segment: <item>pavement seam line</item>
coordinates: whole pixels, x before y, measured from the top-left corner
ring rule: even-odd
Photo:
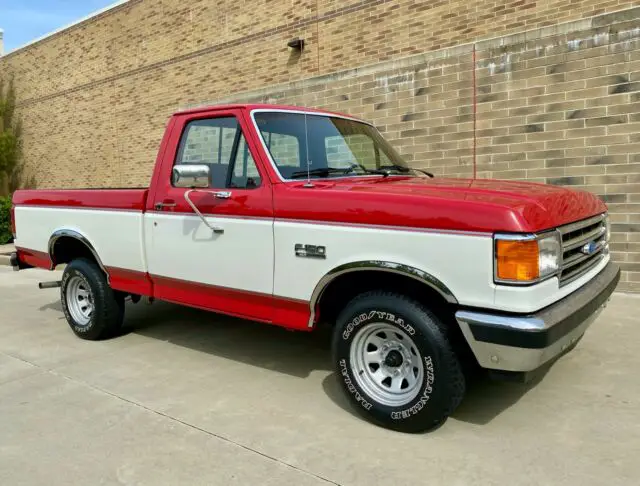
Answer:
[[[226,442],[250,452],[254,453],[279,464],[328,483],[338,486],[342,486],[341,484],[312,472],[298,467],[294,465],[238,442],[219,434],[209,431],[198,426],[151,408],[144,405],[83,381],[79,380],[73,378],[55,371],[51,369],[50,373],[59,376],[75,383],[81,384],[115,398],[138,407],[152,413],[176,422],[180,424],[206,434],[210,436]]]
[[[0,352],[4,355],[31,365],[50,374],[87,387],[140,408],[144,410],[160,416],[223,441],[272,461],[296,471],[337,486],[342,486],[341,484],[317,474],[299,467],[235,441],[229,438],[202,428],[157,410],[148,407],[135,401],[131,400],[89,383],[64,374],[53,369],[47,368],[19,357],[14,356],[5,352]],[[35,376],[36,373],[28,376]]]

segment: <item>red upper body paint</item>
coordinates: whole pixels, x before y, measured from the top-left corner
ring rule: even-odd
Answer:
[[[278,175],[262,145],[250,117],[251,110],[302,110],[298,107],[242,104],[191,109],[177,113],[170,120],[159,151],[150,189],[113,189],[16,191],[13,201],[14,205],[31,205],[122,210],[153,210],[155,202],[167,199],[177,203],[172,212],[192,212],[188,205],[173,195],[169,177],[182,131],[189,120],[232,114],[238,118],[266,182],[259,190],[246,191],[246,197],[241,204],[229,205],[204,204],[203,211],[243,217],[270,217],[318,222],[481,232],[536,232],[601,213],[606,210],[604,203],[588,192],[535,183],[481,179],[447,179],[419,177],[391,176],[348,177],[314,180],[313,187],[305,187],[304,181],[283,181]],[[346,116],[329,112],[304,108],[305,112]]]

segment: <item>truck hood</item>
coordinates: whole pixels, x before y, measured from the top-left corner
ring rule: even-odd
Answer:
[[[314,181],[314,189],[304,189],[305,196],[316,194],[311,200],[315,200],[319,206],[310,210],[317,213],[318,219],[335,220],[339,213],[350,222],[359,223],[475,231],[537,232],[586,218],[606,211],[606,205],[598,198],[589,192],[550,185],[524,182],[483,179],[432,179],[421,177],[390,177],[383,178],[355,178]],[[295,188],[301,188],[303,184],[295,183]]]

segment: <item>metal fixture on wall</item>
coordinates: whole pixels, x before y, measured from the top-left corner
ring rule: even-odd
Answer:
[[[304,39],[301,39],[297,38],[292,40],[287,43],[288,47],[293,48],[291,49],[297,50],[301,52],[304,48]]]

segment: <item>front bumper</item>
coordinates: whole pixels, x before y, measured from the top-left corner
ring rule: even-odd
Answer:
[[[620,278],[620,268],[613,263],[609,263],[604,269],[589,282],[568,296],[534,314],[520,315],[486,311],[464,310],[457,311],[455,317],[480,366],[488,369],[518,372],[528,372],[536,369],[566,351],[577,342],[606,305]]]

